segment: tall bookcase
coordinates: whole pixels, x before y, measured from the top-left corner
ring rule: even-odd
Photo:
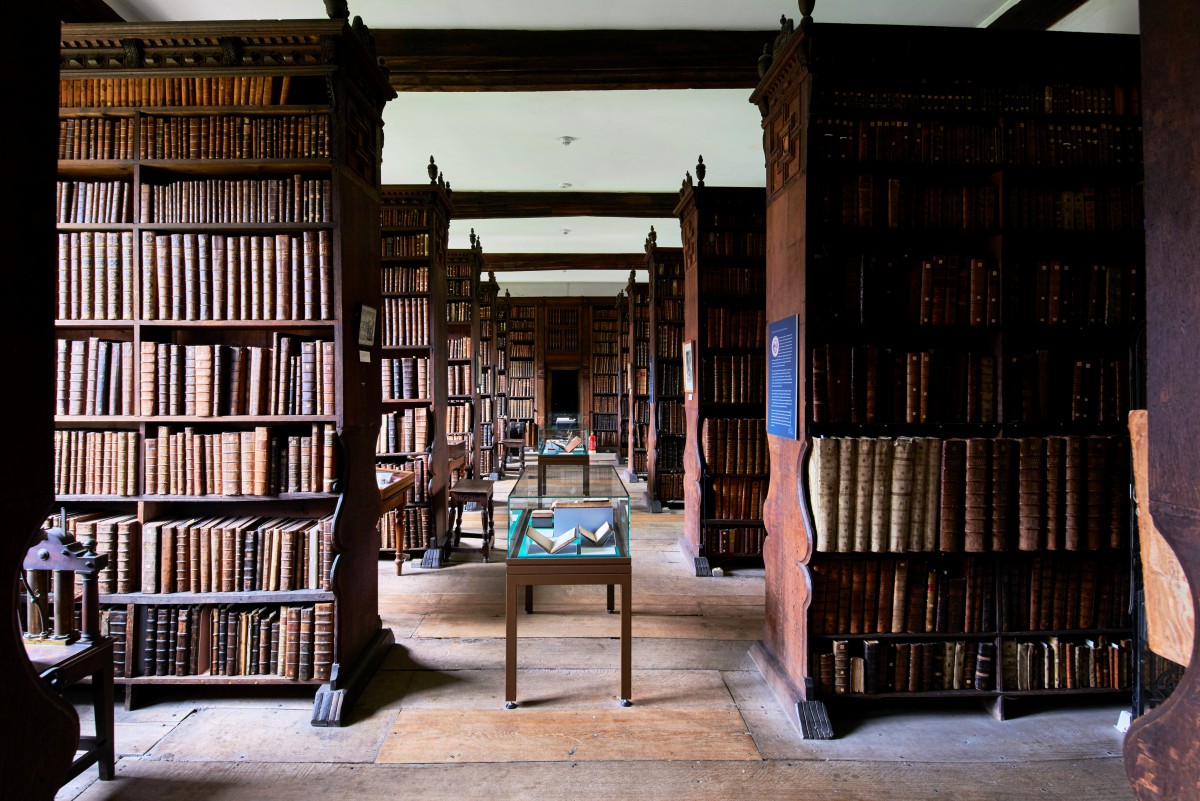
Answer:
[[[591,365],[591,431],[596,435],[596,451],[614,452],[618,451],[619,437],[620,407],[619,314],[615,304],[599,301],[591,306],[592,333],[590,339]]]
[[[471,247],[466,249],[452,249],[447,252],[447,419],[447,441],[465,443],[468,464],[464,469],[473,473],[479,469],[481,441],[479,423],[481,412],[481,398],[479,382],[480,334],[480,309],[482,250],[472,228],[470,236]]]
[[[632,482],[646,479],[648,456],[647,446],[650,423],[650,291],[648,283],[636,281],[636,272],[631,270],[626,289],[628,308],[627,320],[629,343],[626,392],[629,418],[625,433],[628,439],[626,449],[628,458],[626,477]]]
[[[714,566],[760,565],[764,536],[762,506],[768,491],[769,476],[765,437],[765,219],[763,190],[738,187],[705,187],[703,160],[697,166],[698,182],[685,180],[676,212],[681,224],[685,279],[683,368],[685,431],[684,469],[685,529],[679,546],[695,561],[697,575],[707,575]]]
[[[446,525],[449,478],[448,433],[448,373],[449,341],[447,323],[447,238],[451,207],[443,179],[432,160],[429,166],[431,181],[428,185],[390,185],[383,188],[381,268],[382,307],[380,313],[383,351],[383,410],[376,455],[381,464],[399,463],[417,475],[406,504],[385,517],[385,535],[388,525],[398,573],[405,558],[420,558],[423,566],[439,567],[448,547]]]
[[[629,305],[625,290],[623,288],[617,295],[616,303],[618,326],[618,347],[619,367],[618,380],[619,385],[618,406],[618,460],[626,465],[627,470],[632,461],[629,449],[629,431],[630,357],[630,344]]]
[[[500,339],[498,328],[500,317],[498,299],[498,286],[494,273],[489,272],[487,281],[481,281],[479,296],[479,345],[477,361],[479,372],[478,386],[479,396],[479,416],[476,428],[478,440],[478,475],[483,476],[494,476],[497,472],[497,421],[500,416],[497,411],[499,383],[498,376],[500,365],[498,356]]]
[[[526,299],[509,300],[508,309],[507,356],[507,393],[506,402],[509,420],[526,422],[526,446],[535,447],[537,443],[536,406],[538,385],[536,356],[538,321],[538,307]]]
[[[372,473],[379,412],[379,353],[370,318],[379,305],[377,261],[382,105],[395,94],[374,62],[367,32],[338,20],[62,26],[59,124],[56,493],[71,528],[113,555],[101,588],[104,621],[114,642],[115,672],[132,705],[134,690],[148,685],[319,684],[313,725],[338,725],[393,639],[379,619],[373,530],[380,503]]]
[[[685,440],[683,383],[681,354],[684,328],[684,268],[682,250],[675,248],[660,248],[657,244],[657,235],[652,226],[645,245],[649,285],[650,420],[647,438],[647,500],[653,510],[660,511],[663,504],[683,505],[683,455]]]
[[[754,658],[812,737],[833,734],[820,700],[978,696],[1001,718],[1012,699],[1128,691],[1130,679],[1128,452],[1124,427],[1130,396],[1141,394],[1137,335],[1144,318],[1138,51],[1135,37],[977,30],[816,25],[807,17],[796,30],[787,22],[774,49],[774,60],[751,99],[763,110],[768,199],[768,320],[796,322],[794,371],[795,409],[771,408],[796,425],[797,437],[769,436],[773,487],[801,486],[801,493],[772,492],[767,505],[767,627]],[[1013,51],[1025,54],[1019,62],[996,60]]]

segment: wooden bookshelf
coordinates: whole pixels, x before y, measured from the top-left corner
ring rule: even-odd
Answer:
[[[618,420],[618,460],[626,465],[627,470],[631,464],[631,457],[629,449],[630,407],[629,401],[630,387],[630,344],[629,301],[623,288],[618,294],[616,302],[618,326],[619,373]]]
[[[636,272],[631,270],[625,292],[628,304],[627,323],[629,348],[626,372],[626,393],[628,424],[626,429],[627,443],[626,447],[627,457],[626,478],[632,482],[646,479],[648,456],[647,448],[650,419],[650,333],[649,284],[635,281]]]
[[[596,436],[596,451],[616,452],[618,448],[620,407],[619,319],[618,311],[614,304],[598,301],[591,306],[591,322],[590,353],[591,411],[590,430]]]
[[[869,701],[879,697],[978,696],[1002,719],[1008,704],[1022,697],[1129,691],[1131,676],[1127,413],[1143,372],[1135,344],[1144,316],[1138,49],[1134,37],[811,24],[782,30],[771,66],[751,99],[763,110],[767,167],[767,320],[796,320],[796,437],[769,435],[771,483],[802,488],[802,493],[773,493],[766,504],[768,624],[753,657],[808,736],[832,736],[821,700]],[[1013,51],[1030,57],[1000,67],[994,57]],[[820,66],[809,55],[819,42]]]
[[[377,263],[383,104],[395,95],[374,61],[368,33],[337,20],[62,26],[59,107],[59,282],[56,315],[59,390],[55,441],[57,502],[66,508],[66,525],[113,553],[111,574],[103,577],[103,616],[117,642],[116,671],[131,706],[134,686],[163,681],[178,684],[283,682],[319,685],[312,724],[339,725],[393,639],[379,624],[373,528],[381,507],[372,468],[379,409],[379,338],[359,344],[362,312],[380,309]],[[253,658],[237,660],[237,620],[248,617]],[[280,59],[277,42],[287,40],[288,60]]]
[[[480,327],[480,299],[483,258],[482,249],[472,229],[470,236],[471,247],[467,249],[450,249],[447,254],[447,324],[448,346],[447,354],[448,414],[447,438],[451,442],[460,442],[466,445],[468,458],[465,470],[474,476],[479,469],[481,440],[478,420],[481,416],[481,405],[479,363],[481,354]],[[452,482],[464,476],[452,476]]]
[[[526,447],[537,447],[538,396],[541,382],[538,367],[538,306],[525,297],[508,302],[507,361],[507,390],[506,403],[509,420],[524,420],[526,424]]]
[[[681,354],[684,328],[684,268],[682,250],[675,248],[659,248],[656,233],[652,227],[645,244],[649,286],[650,421],[647,436],[647,503],[657,512],[664,504],[682,506],[684,502],[683,483],[683,454],[685,442],[684,403]]]
[[[481,281],[479,296],[479,346],[477,363],[479,370],[479,412],[477,428],[478,446],[477,468],[479,476],[497,476],[497,441],[499,420],[498,399],[500,385],[499,374],[500,368],[499,351],[500,335],[498,330],[500,320],[498,286],[494,273],[489,271],[487,281]]]
[[[381,318],[384,349],[383,414],[375,456],[381,465],[397,465],[417,475],[405,506],[388,513],[381,526],[381,544],[384,551],[394,553],[399,574],[403,560],[419,558],[424,567],[439,567],[448,555],[447,518],[447,491],[450,483],[448,366],[450,345],[447,318],[447,234],[452,209],[442,176],[431,159],[429,185],[391,185],[383,187],[381,268],[383,299]]]
[[[769,488],[764,436],[765,394],[764,344],[765,262],[765,222],[762,190],[738,187],[705,187],[703,161],[697,167],[698,181],[685,180],[676,212],[681,221],[685,280],[683,340],[692,346],[693,389],[687,389],[688,364],[683,363],[685,432],[684,463],[685,530],[679,547],[695,561],[697,575],[705,575],[715,566],[761,565],[764,530],[761,509]]]

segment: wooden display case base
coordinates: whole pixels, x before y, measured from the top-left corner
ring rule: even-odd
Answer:
[[[392,630],[385,628],[379,630],[364,651],[354,663],[353,669],[343,678],[340,674],[338,663],[334,664],[330,683],[320,686],[315,697],[311,725],[315,727],[335,727],[344,725],[346,717],[378,669],[388,651],[396,642]]]
[[[834,739],[833,728],[824,703],[818,700],[804,700],[812,697],[811,680],[806,680],[807,692],[802,692],[795,687],[778,662],[761,641],[754,643],[749,652],[752,660],[780,705],[789,712],[788,717],[804,739]],[[790,714],[794,708],[795,714]]]

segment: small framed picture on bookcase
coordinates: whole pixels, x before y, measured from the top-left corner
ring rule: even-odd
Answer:
[[[377,310],[373,307],[363,305],[360,309],[359,325],[358,332],[358,344],[362,346],[370,346],[374,343],[377,315]]]
[[[687,340],[682,343],[683,381],[683,387],[686,394],[694,391],[694,340]]]

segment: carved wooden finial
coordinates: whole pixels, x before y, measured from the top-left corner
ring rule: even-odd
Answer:
[[[438,168],[432,155],[431,154],[427,169],[427,173],[430,179],[431,184],[436,184],[438,175]]]
[[[652,246],[656,246],[657,242],[657,234],[655,229],[653,225],[652,225],[646,239],[646,244]]]
[[[348,4],[347,0],[324,0],[327,16],[331,19],[349,19],[349,14]]]
[[[706,172],[706,167],[703,161],[702,155],[698,157],[698,162],[696,166],[696,174],[698,181],[698,186],[704,187],[704,179]]]
[[[764,77],[769,70],[773,62],[770,43],[764,43],[763,52],[759,57],[757,63],[757,71],[760,78]]]
[[[802,19],[802,25],[807,22],[811,22],[813,12],[816,0],[798,0],[798,3]]]
[[[475,247],[477,239],[476,238],[476,233],[472,227],[469,234],[469,241],[473,250],[474,246]]]

